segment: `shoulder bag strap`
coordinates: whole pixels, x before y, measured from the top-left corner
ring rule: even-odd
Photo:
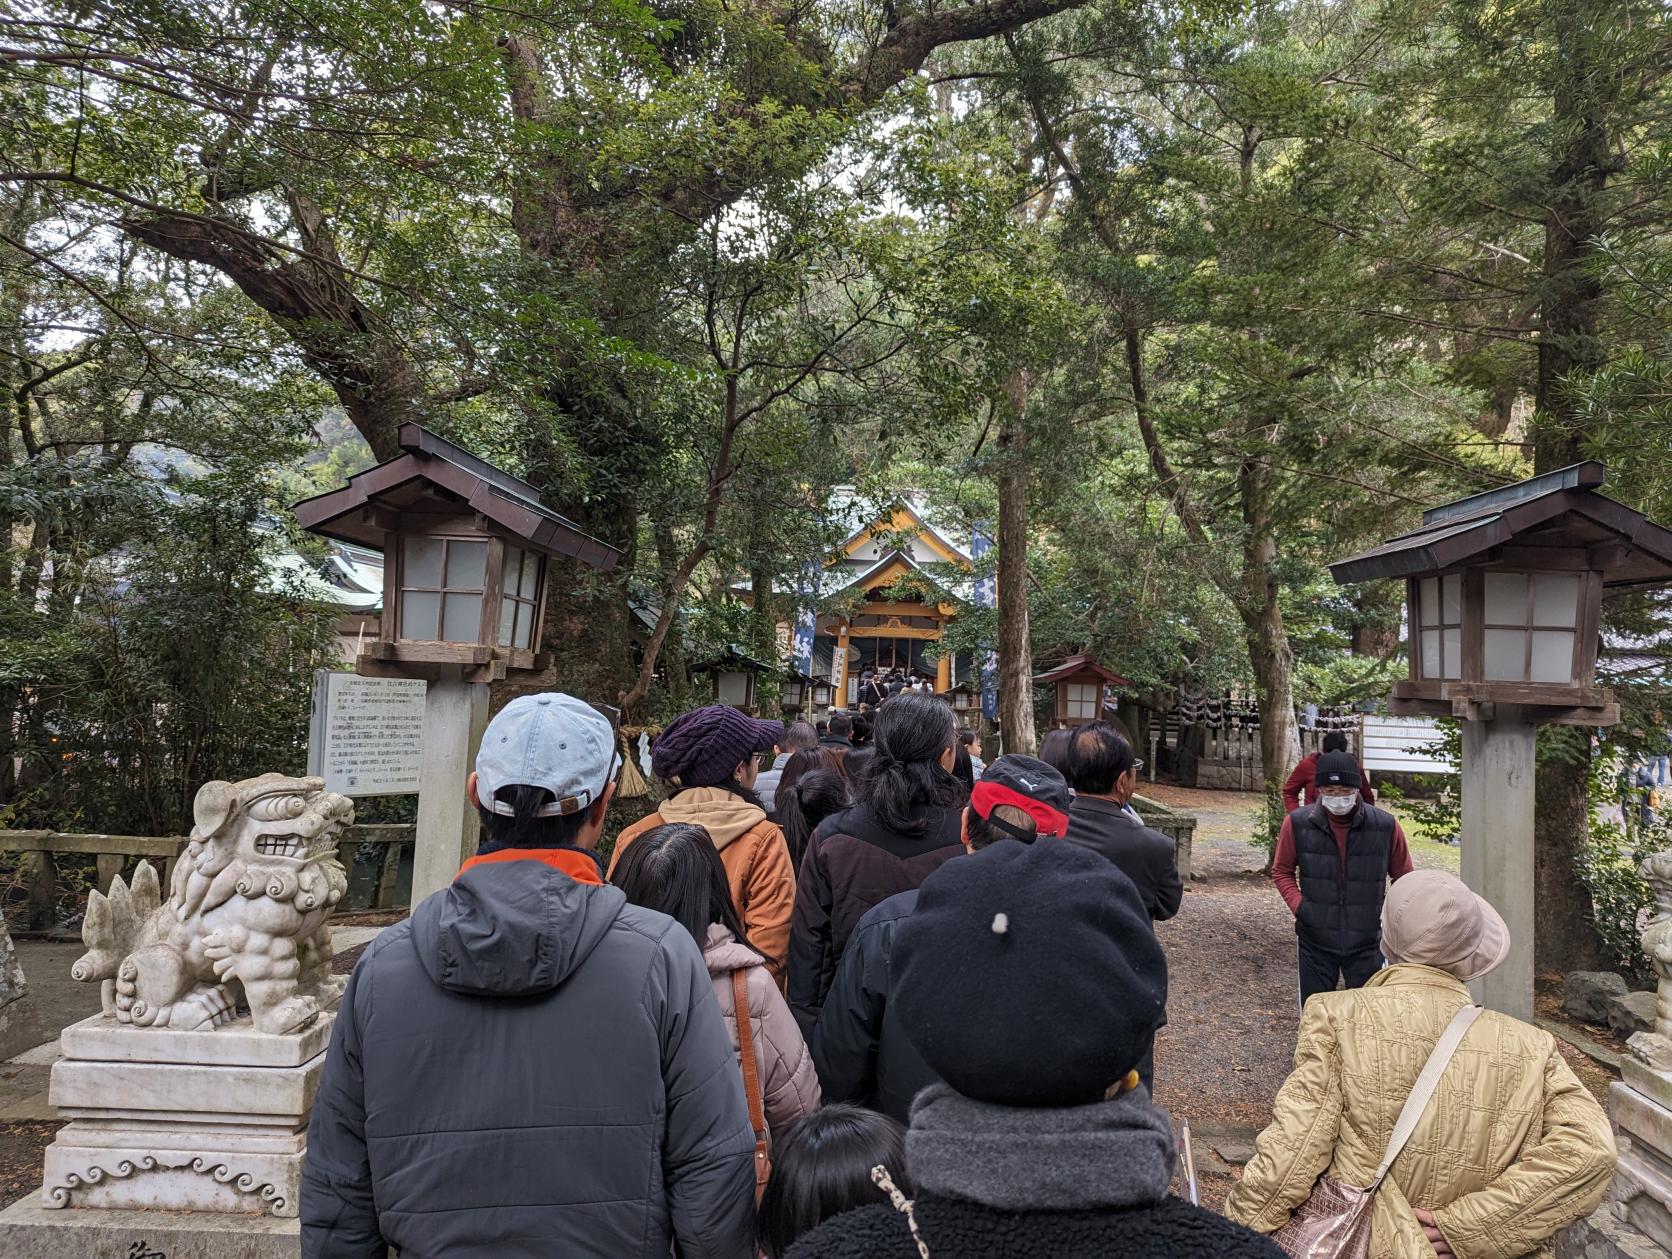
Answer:
[[[1373,1192],[1382,1182],[1414,1131],[1451,1059],[1471,1026],[1484,1010],[1470,1003],[1459,1010],[1437,1042],[1398,1117],[1390,1141],[1369,1191]]]
[[[746,970],[739,969],[732,972],[735,1014],[738,1035],[740,1059],[751,1126],[758,1141],[767,1139],[758,1072],[753,1045],[753,1030],[747,991]]]

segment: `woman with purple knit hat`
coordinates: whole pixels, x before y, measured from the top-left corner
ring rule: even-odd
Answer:
[[[717,704],[685,713],[669,724],[652,747],[652,773],[673,785],[676,792],[654,812],[621,832],[612,854],[610,873],[630,845],[644,833],[667,822],[702,825],[718,850],[749,946],[761,953],[775,982],[783,989],[796,877],[782,829],[769,820],[755,789],[763,755],[772,753],[784,731],[779,723],[752,718],[730,706]]]

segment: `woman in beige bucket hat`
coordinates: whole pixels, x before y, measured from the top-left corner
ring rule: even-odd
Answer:
[[[1226,1204],[1226,1215],[1259,1231],[1272,1233],[1287,1223],[1322,1174],[1359,1188],[1371,1185],[1417,1077],[1458,1012],[1473,1003],[1466,984],[1501,965],[1513,943],[1499,913],[1451,874],[1422,869],[1392,884],[1383,909],[1381,949],[1390,963],[1361,989],[1319,994],[1305,1006],[1293,1070],[1276,1098],[1272,1122],[1258,1139],[1257,1152]],[[1413,1256],[1547,1256],[1555,1233],[1599,1204],[1614,1171],[1615,1145],[1606,1115],[1563,1060],[1550,1033],[1496,1012],[1484,1012],[1469,1026],[1405,1146],[1373,1198],[1370,1259],[1409,1259]]]

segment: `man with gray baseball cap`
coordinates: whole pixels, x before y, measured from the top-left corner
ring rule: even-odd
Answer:
[[[670,917],[634,906],[604,880],[596,850],[618,769],[612,725],[597,710],[570,695],[544,694],[516,698],[490,722],[465,789],[480,811],[484,840],[452,884],[415,907],[409,921],[386,929],[359,961],[344,993],[310,1126],[300,1205],[305,1259],[383,1259],[392,1246],[404,1256],[626,1256],[746,1259],[752,1254],[754,1138],[730,1041],[695,940]]]

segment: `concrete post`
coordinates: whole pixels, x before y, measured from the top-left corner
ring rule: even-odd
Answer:
[[[412,894],[413,905],[451,882],[464,859],[475,849],[479,820],[466,792],[466,781],[487,722],[489,702],[488,685],[451,679],[430,683],[426,694]]]
[[[1466,885],[1493,905],[1504,918],[1513,944],[1507,960],[1498,970],[1472,985],[1477,1000],[1489,1008],[1529,1022],[1533,1018],[1535,902],[1534,877],[1534,786],[1536,727],[1523,720],[1520,707],[1499,704],[1492,719],[1462,721],[1462,808],[1461,875]]]

